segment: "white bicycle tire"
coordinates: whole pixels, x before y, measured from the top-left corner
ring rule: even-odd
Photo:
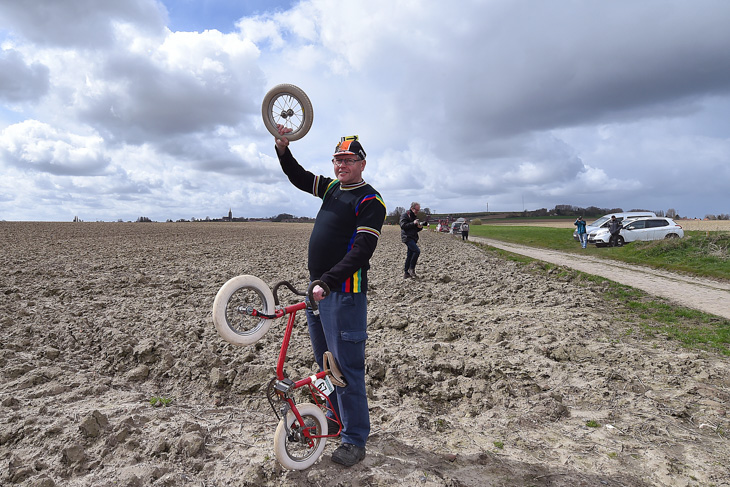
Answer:
[[[272,320],[261,318],[257,320],[252,317],[247,318],[252,321],[252,326],[242,329],[233,323],[233,316],[229,316],[229,304],[232,298],[238,291],[245,290],[253,291],[258,297],[258,301],[250,304],[261,308],[257,311],[271,315],[275,313],[275,307],[273,293],[266,283],[258,277],[250,275],[240,275],[229,280],[219,290],[213,303],[213,321],[220,336],[230,343],[237,345],[249,345],[255,343],[263,337],[271,326]]]
[[[277,427],[274,438],[274,445],[275,455],[280,464],[285,468],[289,470],[303,470],[311,466],[319,459],[323,452],[326,444],[327,437],[318,438],[314,440],[316,444],[314,448],[309,449],[305,449],[306,453],[301,459],[293,458],[291,453],[287,447],[288,445],[287,433],[284,421],[282,417]],[[327,421],[324,413],[317,405],[309,403],[297,404],[297,407],[300,414],[306,422],[309,418],[316,423],[318,435],[327,435]],[[291,425],[297,420],[293,412],[288,411],[286,421]]]
[[[275,138],[280,136],[277,127],[277,123],[292,129],[292,132],[285,134],[288,140],[293,141],[300,139],[306,135],[312,126],[313,118],[313,110],[311,102],[303,90],[293,84],[279,84],[271,89],[265,96],[262,105],[262,114],[265,127]]]

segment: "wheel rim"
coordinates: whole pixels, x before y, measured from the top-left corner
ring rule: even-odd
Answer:
[[[292,433],[296,438],[286,437],[285,448],[288,455],[293,461],[302,462],[307,460],[316,454],[318,445],[322,440],[322,438],[307,439],[303,434],[303,428],[298,427],[295,420],[291,425]],[[320,427],[314,417],[310,415],[302,415],[306,427],[311,428],[312,433],[318,435],[322,434]]]
[[[304,110],[301,102],[297,97],[289,93],[283,93],[274,97],[269,104],[267,114],[272,126],[281,125],[292,130],[289,134],[295,134],[304,127],[306,120]]]
[[[261,312],[268,313],[264,296],[254,288],[243,287],[236,290],[227,301],[226,306],[226,320],[230,329],[236,333],[243,336],[252,335],[258,332],[264,325],[264,319],[253,317],[247,312],[248,308],[252,307]]]

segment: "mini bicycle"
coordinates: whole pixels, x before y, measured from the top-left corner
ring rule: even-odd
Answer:
[[[312,289],[319,284],[325,291],[325,297],[330,292],[326,284],[320,281],[311,282],[306,292],[297,291],[289,282],[281,281],[271,289],[260,278],[250,275],[241,275],[227,281],[217,293],[213,306],[213,320],[219,334],[227,341],[236,345],[250,345],[261,339],[268,330],[273,320],[289,315],[278,359],[275,377],[268,383],[267,398],[279,421],[274,436],[274,447],[276,458],[283,467],[292,470],[303,470],[314,464],[323,452],[327,438],[338,437],[342,429],[341,421],[333,409],[329,396],[334,390],[334,385],[345,388],[347,384],[330,351],[325,352],[323,359],[324,370],[306,378],[294,381],[284,375],[284,365],[297,311],[310,309],[317,313],[317,305],[312,296]],[[309,297],[303,301],[286,307],[279,306],[278,289],[283,285],[296,295]],[[314,402],[296,404],[293,393],[306,386]],[[339,429],[334,435],[329,431],[325,411],[331,411]]]

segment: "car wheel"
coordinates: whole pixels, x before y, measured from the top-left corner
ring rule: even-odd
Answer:
[[[625,243],[625,241],[623,237],[619,236],[617,239],[616,246],[618,247],[622,247]]]
[[[678,235],[673,233],[672,233],[665,235],[665,239],[671,239],[678,238]]]

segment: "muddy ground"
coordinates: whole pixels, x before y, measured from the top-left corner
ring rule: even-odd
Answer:
[[[273,456],[273,435],[277,422],[265,397],[265,386],[272,375],[284,323],[279,320],[255,346],[235,347],[219,339],[211,320],[211,305],[220,286],[236,274],[254,274],[271,284],[284,278],[304,287],[307,275],[304,259],[310,226],[297,224],[0,223],[0,484],[27,486],[154,486],[295,485],[553,486],[730,485],[730,369],[727,356],[681,348],[676,342],[640,332],[630,310],[602,298],[606,285],[570,271],[507,261],[449,235],[423,232],[420,280],[403,280],[401,266],[406,253],[396,227],[386,227],[372,263],[368,345],[368,383],[373,429],[365,461],[347,470],[328,459],[338,442],[328,442],[322,461],[306,471],[288,472],[280,467]],[[294,334],[287,371],[293,376],[310,375],[313,363],[303,316]],[[168,406],[152,406],[150,398],[163,398]]]

